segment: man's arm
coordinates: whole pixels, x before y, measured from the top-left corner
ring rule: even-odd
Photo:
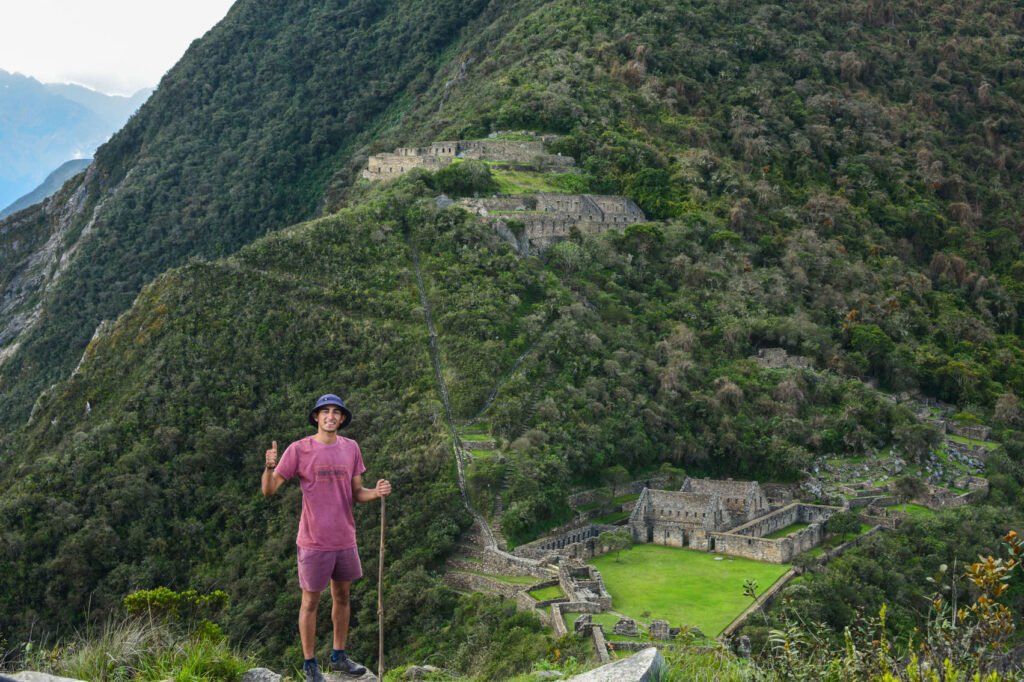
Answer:
[[[379,480],[374,488],[364,488],[362,484],[362,476],[357,476],[352,478],[352,485],[353,501],[361,503],[367,503],[388,495],[393,491],[390,482],[384,479]]]
[[[261,483],[263,496],[270,496],[276,493],[278,489],[286,480],[273,469],[277,466],[278,453],[276,441],[272,441],[272,447],[265,452],[265,468],[263,472]]]

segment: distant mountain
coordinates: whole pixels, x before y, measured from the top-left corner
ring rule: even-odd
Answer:
[[[29,77],[0,70],[0,206],[6,206],[37,187],[52,170],[69,159],[91,158],[97,147],[119,129],[149,94],[145,90],[131,97],[109,96],[74,85],[47,85]]]
[[[142,89],[130,96],[109,95],[79,85],[66,83],[64,84],[45,84],[46,89],[55,94],[85,107],[98,115],[117,129],[143,104],[153,92],[152,88]]]
[[[0,211],[0,220],[16,212],[40,202],[57,192],[66,181],[86,168],[92,163],[92,158],[69,160],[47,176],[43,183],[27,194],[18,199]]]

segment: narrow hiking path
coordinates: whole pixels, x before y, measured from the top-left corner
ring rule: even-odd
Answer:
[[[418,251],[414,243],[410,237],[409,245],[422,307],[428,330],[430,353],[435,375],[435,379],[444,409],[446,422],[450,435],[453,453],[456,461],[459,486],[464,505],[473,517],[479,527],[484,539],[486,548],[498,551],[498,542],[493,531],[482,513],[475,509],[469,498],[465,472],[467,455],[463,452],[450,405],[448,389],[443,375],[436,331],[433,321],[433,317],[423,278]]]

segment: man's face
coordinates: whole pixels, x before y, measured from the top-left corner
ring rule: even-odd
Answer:
[[[316,412],[316,419],[318,426],[321,431],[331,433],[336,432],[344,423],[347,417],[337,406],[329,405]]]

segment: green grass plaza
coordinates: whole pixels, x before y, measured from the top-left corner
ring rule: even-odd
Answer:
[[[672,548],[648,544],[640,544],[620,553],[618,560],[613,552],[590,561],[601,573],[606,587],[612,597],[612,610],[644,623],[657,619],[666,620],[672,628],[684,625],[698,626],[707,637],[715,637],[752,602],[744,594],[743,584],[746,579],[756,580],[760,595],[789,569],[789,565],[775,564],[687,549]],[[610,626],[605,631],[611,635]]]

